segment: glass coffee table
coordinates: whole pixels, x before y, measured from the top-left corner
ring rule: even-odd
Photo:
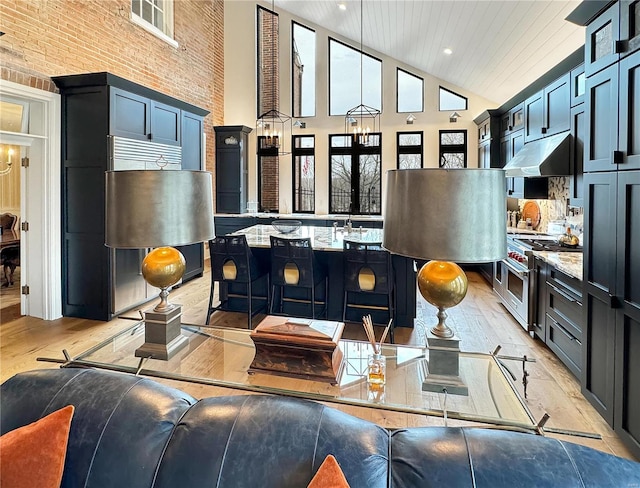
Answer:
[[[74,358],[67,358],[63,366],[89,366],[148,376],[267,394],[276,394],[326,402],[497,425],[535,431],[539,428],[497,356],[489,354],[460,352],[460,375],[470,391],[466,396],[421,391],[430,352],[424,347],[384,344],[381,351],[386,358],[387,370],[386,385],[382,387],[369,386],[366,379],[367,358],[373,350],[368,342],[340,339],[339,344],[344,356],[344,366],[336,384],[282,376],[266,373],[247,373],[256,351],[248,330],[182,325],[182,332],[189,340],[189,345],[169,360],[140,359],[134,356],[134,351],[144,343],[144,324],[138,323]]]

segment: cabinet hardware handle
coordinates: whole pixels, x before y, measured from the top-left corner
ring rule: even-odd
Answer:
[[[558,288],[547,281],[547,285],[551,287],[555,292],[564,298],[571,302],[577,302],[577,300],[567,294]]]
[[[148,136],[147,136],[150,141],[152,138],[152,133],[148,133]]]
[[[623,161],[624,155],[623,151],[614,150],[613,153],[613,157],[612,164],[623,164]]]
[[[610,303],[610,308],[616,309],[621,307],[621,301],[617,296],[612,294],[608,294],[609,299]]]
[[[614,52],[615,54],[619,54],[623,53],[627,51],[627,41],[623,40],[619,40],[614,42]]]
[[[513,130],[513,126],[509,125],[508,128],[509,131],[512,131]]]
[[[541,130],[542,134],[546,134],[547,133],[547,129],[546,127],[542,127]]]

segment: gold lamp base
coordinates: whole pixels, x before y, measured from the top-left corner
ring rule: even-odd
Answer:
[[[456,263],[441,261],[430,261],[421,268],[417,277],[420,293],[428,303],[438,307],[438,324],[431,329],[431,333],[438,337],[445,338],[450,338],[454,336],[454,332],[446,324],[446,309],[458,305],[466,295],[468,287],[468,280],[463,270]]]
[[[186,263],[184,256],[176,249],[172,247],[159,247],[147,254],[142,264],[142,273],[144,278],[150,285],[160,288],[160,301],[153,310],[146,311],[144,315],[145,323],[145,343],[134,352],[137,357],[148,357],[156,359],[168,360],[188,344],[188,339],[181,335],[181,306],[172,304],[168,300],[168,288],[178,282],[184,274]]]

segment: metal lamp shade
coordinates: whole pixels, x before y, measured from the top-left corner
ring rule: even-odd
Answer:
[[[506,257],[506,215],[505,174],[503,170],[493,169],[416,169],[412,170],[391,170],[387,172],[387,185],[384,218],[384,231],[383,246],[391,252],[413,258],[461,263],[476,263],[497,261]]]
[[[214,236],[212,193],[212,182],[211,173],[202,171],[146,170],[134,171],[106,171],[106,233],[105,242],[107,246],[117,248],[151,248],[163,246],[178,246],[207,241]]]

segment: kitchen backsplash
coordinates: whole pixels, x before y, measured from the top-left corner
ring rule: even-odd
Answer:
[[[539,226],[536,230],[542,232],[549,232],[549,222],[565,221],[566,225],[574,228],[578,234],[582,232],[583,213],[581,208],[574,208],[570,213],[568,204],[570,196],[569,177],[549,177],[549,184],[548,189],[549,199],[541,200],[534,200],[539,204],[541,217]],[[524,204],[527,200],[519,199],[518,203],[521,211]]]

